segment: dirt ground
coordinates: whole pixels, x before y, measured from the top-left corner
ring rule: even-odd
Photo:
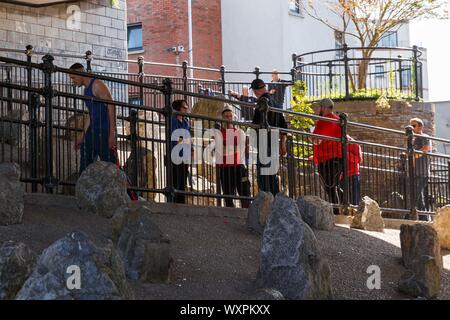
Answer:
[[[246,230],[244,218],[229,218],[198,216],[186,216],[154,213],[153,219],[168,236],[171,240],[171,249],[174,262],[170,284],[145,284],[133,283],[137,299],[231,299],[236,300],[251,299],[256,296],[255,280],[258,267],[261,237]],[[397,292],[397,282],[404,270],[401,264],[401,254],[398,230],[387,229],[384,233],[365,232],[350,229],[346,226],[339,225],[332,231],[314,231],[324,254],[330,262],[334,299],[409,299]],[[0,226],[0,241],[13,240],[23,242],[38,253],[70,231],[79,230],[86,232],[98,244],[104,243],[110,234],[110,221],[78,210],[46,205],[25,206],[24,224],[6,227]],[[381,268],[382,285],[380,290],[369,290],[366,285],[368,275],[365,270],[373,264]],[[450,252],[443,252],[445,264],[441,299],[450,299]]]

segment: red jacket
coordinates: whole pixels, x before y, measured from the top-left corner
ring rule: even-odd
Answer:
[[[318,144],[314,144],[314,159],[316,163],[322,163],[332,159],[333,158],[342,158],[342,146],[340,142],[322,139]],[[323,120],[318,120],[315,127],[313,134],[315,134],[337,138],[341,138],[341,127],[339,123],[325,121]],[[336,115],[330,114],[325,116],[325,117],[338,120],[341,119]]]
[[[362,159],[362,153],[361,146],[357,144],[353,143],[349,143],[347,146],[347,164],[348,168],[347,172],[349,177],[359,175],[360,173],[360,163]],[[349,138],[349,142],[350,141],[354,139]]]

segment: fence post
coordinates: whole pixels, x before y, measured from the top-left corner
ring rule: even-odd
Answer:
[[[350,78],[349,71],[349,70],[348,49],[349,51],[348,46],[347,44],[343,44],[343,50],[344,56],[343,54],[344,64],[345,71],[344,69],[345,79],[345,100],[349,100],[350,98],[350,93],[349,80],[350,82],[349,76]]]
[[[166,132],[165,130],[166,146],[166,160],[165,158],[166,166],[166,177],[167,181],[166,192],[167,202],[174,202],[175,190],[173,183],[173,170],[171,157],[172,147],[171,135],[172,131],[172,119],[173,115],[172,100],[172,83],[171,79],[167,78],[163,82],[164,87],[163,92],[165,100]]]
[[[225,72],[226,74],[225,70],[225,66],[223,64],[220,68],[221,77],[222,93],[224,96],[226,93],[226,85]]]
[[[136,187],[140,186],[138,179],[138,168],[140,168],[140,160],[138,156],[138,133],[137,135],[138,129],[138,115],[137,111],[133,109],[133,110],[130,111],[130,131],[131,151],[131,155],[133,160],[134,158],[134,167],[131,169],[133,170],[132,175],[132,180]]]
[[[448,161],[448,165],[447,169],[448,167],[447,178],[447,191],[446,193],[448,198],[450,198],[450,161]]]
[[[348,115],[345,113],[340,113],[339,118],[340,116],[341,134],[342,154],[342,158],[343,184],[343,199],[342,204],[344,208],[344,211],[347,211],[349,204],[349,188],[348,165],[348,156],[347,152],[348,146],[348,140],[347,136],[348,128]]]
[[[92,72],[92,65],[91,65],[93,53],[89,50],[85,52],[86,67],[86,71],[88,72]]]
[[[188,77],[187,73],[188,69],[188,63],[187,61],[183,61],[182,65],[182,69],[183,75],[182,74],[183,82],[183,91],[188,91]]]
[[[295,162],[295,158],[293,144],[293,136],[288,136],[287,143],[287,161],[288,177],[287,175],[288,182],[288,186],[289,190],[288,191],[289,197],[294,198],[297,196],[295,190],[296,183]]]
[[[13,102],[12,104],[13,92],[12,88],[7,88],[7,114],[9,114],[12,110]],[[8,66],[6,68],[6,83],[11,84],[12,82],[12,75],[11,68],[12,67]]]
[[[402,73],[403,69],[401,57],[401,55],[399,55],[398,58],[399,58],[398,63],[399,68],[398,72],[399,76],[399,88],[400,92],[402,91],[403,87],[403,77]]]
[[[29,158],[31,166],[31,179],[37,179],[37,175],[38,159],[37,141],[38,133],[37,135],[38,121],[38,109],[40,105],[40,96],[35,93],[30,94],[29,105],[30,123],[29,121],[30,129],[30,138],[29,143],[30,147]],[[33,181],[32,184],[32,192],[37,192],[37,183]]]
[[[418,69],[418,55],[419,49],[418,51],[418,46],[414,45],[413,48],[413,67],[415,83],[415,100],[418,101],[420,100],[419,84]]]
[[[333,66],[331,61],[329,61],[327,67],[328,65],[328,73],[329,83],[330,93],[332,93],[333,87],[333,75],[332,68]]]
[[[411,126],[407,126],[405,130],[406,130],[407,142],[407,147],[408,169],[408,175],[410,199],[410,220],[418,220],[418,214],[416,206],[416,196],[414,164],[414,156],[415,156],[413,144],[413,140],[414,136],[413,134],[413,130]]]
[[[54,94],[52,84],[52,75],[54,71],[54,63],[53,65],[54,58],[50,54],[46,54],[42,59],[44,63],[42,63],[44,75],[44,84],[43,95],[45,99],[45,114],[46,136],[45,152],[46,158],[45,174],[44,185],[47,193],[52,193],[58,182],[53,176],[53,143],[52,139],[53,127],[53,118],[52,101]]]
[[[400,169],[402,173],[401,180],[402,194],[404,195],[403,202],[403,208],[407,210],[408,205],[407,200],[408,202],[407,196],[406,198],[408,186],[407,178],[408,174],[407,167],[408,169],[407,163],[408,159],[406,153],[401,153],[400,156]]]
[[[143,105],[144,105],[144,89],[142,85],[144,82],[144,58],[143,56],[139,56],[138,59],[138,75],[141,86],[139,86],[139,94],[140,104]]]
[[[259,79],[260,75],[260,67],[258,66],[256,66],[254,72],[254,73],[256,77],[256,79]]]

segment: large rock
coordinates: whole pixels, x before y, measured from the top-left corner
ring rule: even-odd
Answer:
[[[17,293],[21,288],[31,273],[35,262],[35,255],[24,243],[16,243],[12,241],[7,241],[0,245],[0,300],[8,299],[9,300],[14,299]]]
[[[334,217],[332,205],[324,200],[318,197],[314,196],[302,196],[297,201],[297,205],[303,220],[305,222],[313,229],[326,230],[332,230],[334,227]]]
[[[116,209],[122,206],[127,206],[130,201],[127,191],[127,178],[124,172],[118,169],[116,165],[108,162],[96,161],[87,167],[78,180],[76,186],[76,192],[77,202],[80,208],[99,215],[106,218],[112,218]]]
[[[450,204],[437,210],[436,216],[434,217],[432,225],[437,232],[441,248],[448,250],[450,250]]]
[[[160,229],[151,219],[151,212],[149,208],[140,203],[132,203],[129,207],[119,208],[116,213],[113,219],[113,240],[117,242],[117,248],[124,260],[127,275],[130,279],[153,283],[167,283],[170,278],[170,272],[172,261],[170,254],[170,243],[168,239],[164,237]]]
[[[157,166],[158,162],[152,151],[142,148],[138,148],[137,153],[138,160],[137,162],[134,155],[132,152],[129,157],[126,161],[124,168],[125,172],[130,179],[133,186],[137,186],[141,188],[148,188],[150,189],[157,188],[157,172],[158,174]],[[154,199],[156,194],[154,193],[145,193],[141,195],[148,199]],[[134,173],[137,166],[138,181],[134,181]]]
[[[3,142],[12,146],[18,146],[26,155],[26,147],[28,146],[27,139],[28,136],[25,127],[29,127],[24,123],[29,120],[29,114],[27,110],[21,109],[14,109],[9,112],[4,116],[0,117],[0,142]],[[17,123],[17,121],[23,121],[24,124]]]
[[[402,255],[404,266],[409,270],[400,278],[399,288],[402,292],[416,297],[419,296],[429,298],[434,298],[439,294],[441,285],[441,275],[443,264],[437,232],[431,226],[422,224],[416,224],[414,225],[402,225],[400,231],[400,235]]]
[[[359,205],[358,210],[354,217],[352,221],[351,228],[355,228],[369,231],[384,232],[385,225],[382,217],[380,208],[377,202],[366,196],[361,200]]]
[[[253,201],[248,209],[247,220],[246,224],[248,228],[260,234],[262,234],[267,221],[268,215],[269,215],[274,198],[272,194],[262,191],[257,194],[257,195]]]
[[[330,268],[320,251],[317,240],[311,228],[302,220],[295,201],[280,193],[275,197],[263,236],[261,258],[261,263],[257,277],[259,285],[264,288],[272,288],[278,291],[288,299],[332,299],[332,294],[330,274]]]
[[[23,187],[20,181],[20,169],[18,165],[14,163],[0,163],[0,225],[5,225],[20,224],[22,221],[24,206],[24,192]]]
[[[122,259],[113,247],[111,241],[105,249],[96,246],[88,239],[87,235],[81,232],[71,232],[45,249],[39,258],[33,272],[15,298],[21,300],[106,300],[133,299],[134,295],[130,288],[126,278]],[[69,289],[68,284],[73,284],[70,278],[75,275],[71,270],[71,266],[79,266],[80,274],[80,289]]]
[[[219,101],[205,99],[201,99],[195,103],[192,109],[192,113],[199,115],[219,119],[221,119],[221,115],[224,108],[228,107],[236,113],[236,108],[232,105]],[[207,120],[203,120],[203,129],[209,129],[214,127],[214,122]]]

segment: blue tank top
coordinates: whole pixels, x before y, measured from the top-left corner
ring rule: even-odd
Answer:
[[[85,100],[86,107],[88,108],[90,116],[90,126],[91,130],[100,131],[107,132],[109,128],[108,111],[106,103],[92,101],[88,100]],[[93,85],[96,79],[92,79],[89,84],[84,91],[84,95],[90,97],[95,97],[93,93]]]

